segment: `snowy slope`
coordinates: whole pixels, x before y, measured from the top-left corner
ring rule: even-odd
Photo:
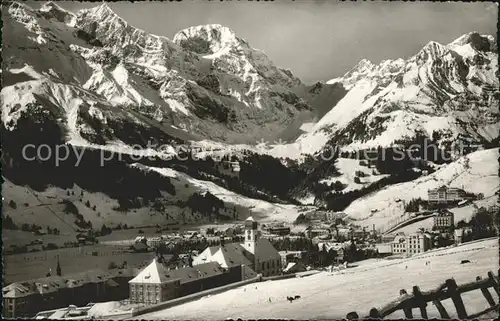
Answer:
[[[42,192],[34,190],[27,186],[16,185],[4,178],[4,183],[2,184],[3,196],[7,200],[3,202],[3,213],[12,218],[15,224],[19,225],[23,223],[39,225],[43,228],[50,227],[59,229],[62,235],[71,235],[71,241],[75,240],[73,235],[78,227],[74,223],[77,217],[64,212],[66,206],[60,201],[65,200],[72,202],[86,221],[90,221],[95,228],[100,228],[104,223],[108,226],[116,226],[124,223],[124,218],[129,226],[138,226],[164,224],[166,218],[160,213],[154,213],[151,209],[146,207],[126,212],[117,210],[118,202],[104,193],[90,192],[76,185],[66,189],[52,187]],[[174,218],[183,211],[179,208],[172,206],[169,210]],[[9,207],[7,201],[13,200],[17,205],[16,209]],[[67,196],[67,190],[73,191],[74,195]],[[91,209],[85,205],[87,201],[91,204]],[[96,210],[92,208],[95,204]]]
[[[421,177],[413,181],[389,186],[381,190],[356,200],[347,207],[344,212],[353,218],[358,220],[359,224],[369,226],[373,224],[378,228],[386,225],[388,221],[402,215],[404,211],[404,203],[417,198],[427,199],[427,190],[445,185],[451,187],[457,187],[473,193],[483,193],[485,198],[494,197],[500,186],[500,181],[498,177],[499,164],[497,160],[499,156],[499,148],[474,152],[461,158],[453,163],[446,165],[430,175]],[[377,212],[371,213],[375,208]],[[402,202],[396,202],[399,198]]]
[[[293,120],[295,115],[311,109],[309,105],[291,90],[303,84],[290,71],[277,68],[262,51],[255,49],[229,29],[219,25],[208,25],[189,28],[181,31],[172,40],[151,34],[130,25],[104,4],[73,14],[50,2],[44,4],[38,11],[20,3],[14,2],[8,5],[4,13],[5,42],[9,43],[3,51],[6,88],[32,79],[28,76],[14,75],[16,70],[23,68],[27,65],[38,74],[51,76],[50,81],[66,85],[70,84],[99,97],[113,107],[132,109],[160,122],[165,126],[174,126],[206,138],[223,141],[255,141],[264,136],[271,136],[283,130]],[[75,99],[76,93],[67,93],[65,100]],[[202,52],[205,45],[210,52]]]
[[[301,136],[296,141],[319,140],[324,143],[329,142],[353,149],[357,149],[381,146],[390,146],[396,141],[412,139],[418,131],[432,138],[433,131],[442,135],[440,142],[452,142],[460,136],[469,138],[480,143],[497,138],[500,127],[499,108],[498,55],[496,51],[496,40],[491,36],[482,35],[472,32],[461,37],[446,46],[432,41],[425,46],[415,55],[406,60],[387,60],[375,65],[365,59],[342,77],[334,79],[326,83],[340,83],[349,90],[346,96],[320,120],[312,131]],[[317,146],[311,145],[310,154],[318,151]]]
[[[459,284],[475,281],[477,275],[485,277],[488,271],[496,272],[498,267],[498,242],[493,239],[442,250],[429,252],[409,259],[388,260],[370,260],[359,262],[359,266],[334,274],[323,272],[307,277],[251,284],[160,311],[143,315],[143,319],[167,319],[222,320],[228,318],[257,319],[261,318],[298,319],[343,319],[351,310],[366,316],[372,307],[381,307],[398,297],[400,289],[406,289],[409,293],[414,285],[418,285],[422,291],[433,289],[452,276]],[[479,290],[462,295],[468,313],[472,314],[487,309],[489,305]],[[456,312],[450,299],[442,302],[451,318],[456,318]],[[429,318],[439,318],[439,311],[430,303],[427,308]],[[300,299],[290,303],[285,298],[291,295],[301,295]],[[390,318],[404,318],[403,311],[391,314]],[[469,259],[472,263],[466,266],[460,264],[461,259]],[[420,318],[418,309],[413,311],[415,318]],[[352,300],[355,293],[357,300]],[[499,298],[494,293],[495,301]],[[430,260],[431,265],[424,264]]]
[[[339,181],[347,187],[341,191],[346,192],[359,189],[365,187],[370,184],[376,182],[381,179],[388,176],[380,174],[374,175],[373,170],[365,166],[361,166],[358,160],[354,159],[343,158],[339,158],[336,163],[340,175],[335,177],[327,178],[320,181],[320,182],[328,184],[332,184]],[[355,183],[356,172],[360,171],[364,173],[365,177],[360,177],[360,183]]]
[[[192,194],[196,192],[202,193],[207,191],[224,201],[229,217],[235,208],[239,219],[245,219],[249,216],[253,216],[262,222],[270,222],[274,221],[285,222],[294,222],[302,208],[297,206],[292,205],[278,204],[249,198],[230,191],[209,181],[205,181],[193,178],[185,174],[169,168],[148,167],[143,165],[137,164],[136,166],[146,171],[154,171],[166,177],[172,178],[171,181],[176,188],[176,194],[168,198],[174,201],[177,199],[185,200]]]

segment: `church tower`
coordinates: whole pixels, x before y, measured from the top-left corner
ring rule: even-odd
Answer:
[[[255,250],[257,238],[257,229],[258,223],[250,216],[245,222],[245,231],[244,248],[248,251],[253,254],[255,254]]]

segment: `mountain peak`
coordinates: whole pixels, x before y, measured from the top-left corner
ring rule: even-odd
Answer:
[[[52,1],[49,1],[45,3],[40,7],[41,12],[42,11],[47,11],[51,9],[56,9],[62,11],[67,11],[61,7],[56,3]]]
[[[430,41],[414,56],[420,59],[426,60],[430,58],[434,59],[436,57],[442,55],[443,52],[446,51],[446,46],[443,45],[435,41]]]
[[[200,25],[187,28],[180,31],[174,36],[173,41],[177,44],[185,48],[193,51],[199,54],[213,54],[227,47],[238,44],[239,42],[234,32],[227,27],[217,24],[208,24],[206,25]]]
[[[453,48],[454,47],[463,46],[469,44],[475,49],[481,51],[490,51],[495,50],[495,40],[493,36],[489,35],[480,35],[477,31],[473,31],[458,38],[449,44],[448,46]]]
[[[361,73],[369,71],[373,69],[375,65],[369,60],[367,59],[363,59],[359,61],[348,73],[353,73],[358,72],[356,73]]]
[[[54,18],[59,21],[62,22],[72,25],[75,23],[75,15],[69,11],[61,7],[57,4],[51,1],[45,3],[40,7],[39,11],[44,17],[49,18]]]
[[[103,3],[93,8],[97,8],[95,9],[103,11],[107,12],[111,12],[115,13],[114,12],[109,5],[105,2],[103,2]]]
[[[444,47],[443,45],[435,41],[430,41],[420,50],[429,50],[427,49],[436,50],[434,49]]]
[[[77,15],[81,15],[82,13],[93,16],[98,17],[110,17],[117,18],[121,20],[123,20],[119,15],[115,13],[111,7],[106,3],[105,2],[97,6],[86,9],[83,9],[78,12]]]

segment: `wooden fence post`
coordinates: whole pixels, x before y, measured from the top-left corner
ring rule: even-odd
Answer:
[[[493,285],[494,290],[498,293],[496,294],[500,296],[499,288],[499,284],[498,280],[493,273],[494,272],[489,271],[488,273],[488,277],[492,283]]]
[[[442,304],[441,301],[437,300],[434,300],[433,303],[436,307],[438,310],[440,314],[441,318],[446,319],[451,319],[446,310]]]
[[[423,300],[422,294],[418,286],[414,286],[413,288],[413,292],[416,304],[416,305],[420,310],[422,319],[428,319],[428,317],[426,309],[427,304],[424,299]]]
[[[346,317],[347,320],[359,320],[359,315],[355,312],[351,312],[347,314]]]
[[[369,313],[369,318],[380,319],[382,319],[382,317],[379,312],[378,309],[374,308],[372,308]]]
[[[483,287],[485,288],[481,288],[481,291],[488,302],[492,307],[496,305],[496,304],[492,296],[487,287]],[[481,279],[481,277],[479,276],[477,276],[476,281],[480,281]]]
[[[457,313],[459,319],[466,319],[467,317],[467,313],[462,299],[460,294],[459,292],[458,294],[456,281],[453,279],[449,279],[445,281],[452,300],[455,306]]]
[[[406,306],[403,308],[404,314],[405,312],[405,316],[407,319],[411,319],[413,318],[412,311],[411,307]],[[406,290],[401,288],[400,293],[401,296],[407,294]]]

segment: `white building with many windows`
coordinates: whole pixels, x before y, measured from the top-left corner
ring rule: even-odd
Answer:
[[[407,250],[407,238],[403,235],[396,235],[393,241],[390,243],[392,252],[393,255],[397,255],[406,254]]]
[[[410,255],[422,253],[432,248],[432,242],[431,237],[429,234],[425,233],[414,233],[407,236],[406,235],[407,255]]]

